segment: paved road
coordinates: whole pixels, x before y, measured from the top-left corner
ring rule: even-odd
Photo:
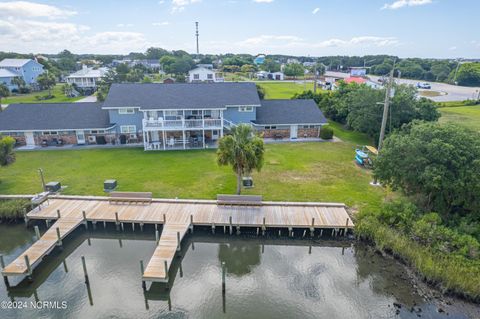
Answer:
[[[442,93],[442,96],[431,97],[431,99],[437,102],[456,101],[462,101],[468,99],[472,99],[477,98],[480,91],[480,87],[469,87],[457,86],[444,83],[432,82],[427,82],[431,84],[431,91],[437,91]],[[396,79],[395,82],[405,84],[415,85],[419,82],[423,82],[423,81],[404,79]],[[328,76],[332,76],[344,78],[349,77],[348,73],[335,72],[327,71],[326,74]],[[378,81],[379,76],[370,75],[371,81]]]

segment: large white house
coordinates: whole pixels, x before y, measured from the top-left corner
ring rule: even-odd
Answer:
[[[198,67],[189,71],[189,82],[191,83],[208,82],[206,83],[220,82],[224,82],[224,79],[221,73],[216,72],[210,69],[209,69],[202,67]]]
[[[66,77],[66,82],[70,84],[74,84],[80,88],[87,89],[95,89],[98,83],[104,75],[108,72],[108,68],[100,68],[96,69],[87,67],[83,64],[82,69]]]

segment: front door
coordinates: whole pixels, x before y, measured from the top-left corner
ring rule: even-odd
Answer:
[[[219,136],[219,131],[217,130],[212,130],[212,140],[218,140]]]
[[[34,146],[35,144],[35,142],[33,132],[26,132],[25,135],[26,141],[26,145],[29,146]]]
[[[297,132],[298,126],[296,125],[291,125],[290,130],[290,138],[292,139],[296,139],[297,137]]]
[[[83,130],[78,130],[77,132],[76,130],[77,144],[81,145],[85,144],[85,135]]]

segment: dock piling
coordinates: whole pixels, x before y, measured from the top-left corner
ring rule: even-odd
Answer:
[[[60,229],[57,227],[56,226],[57,240],[57,246],[62,246],[62,242],[60,233]]]
[[[181,242],[180,236],[180,232],[177,231],[177,251],[180,251],[181,249],[181,244],[180,240]]]
[[[60,209],[57,209],[57,218],[60,219],[61,218]]]
[[[87,271],[86,263],[85,258],[84,256],[81,256],[82,263],[84,274],[85,280],[85,284],[89,285],[89,279]]]
[[[222,293],[225,293],[226,289],[226,269],[225,262],[222,262],[222,289]]]
[[[163,223],[165,226],[166,220],[166,214],[163,214]]]
[[[25,254],[24,257],[25,263],[27,270],[27,277],[28,281],[32,282],[32,271],[29,258],[28,255]]]
[[[119,219],[118,212],[115,212],[115,221],[117,232],[119,229]]]
[[[46,226],[48,229],[50,226],[50,220],[48,219],[45,220]]]
[[[157,230],[155,231],[156,245],[160,244],[159,243],[159,240],[160,236],[159,235],[159,231]]]
[[[140,229],[142,233],[143,232],[143,228],[144,224],[142,223],[138,224],[140,225]]]
[[[168,283],[168,267],[167,260],[164,260],[164,265],[165,275],[165,279]]]
[[[5,264],[3,255],[0,255],[0,265],[3,271],[4,267],[5,269]],[[8,278],[7,276],[3,276],[4,281],[6,286],[8,287],[6,288],[10,287],[9,280],[8,282]]]
[[[267,218],[263,217],[262,232],[262,236],[265,236],[266,226],[266,219]]]
[[[142,280],[143,278],[144,272],[144,265],[143,260],[140,260],[140,265]],[[142,286],[143,290],[146,290],[146,282],[143,280],[142,281]]]
[[[229,216],[229,230],[231,236],[233,232],[232,217],[232,216]]]
[[[344,236],[347,236],[348,229],[349,223],[349,218],[347,218],[346,221],[346,226],[344,230]]]
[[[237,236],[241,234],[240,230],[240,226],[238,225],[237,224],[236,230],[236,234]]]
[[[25,207],[23,210],[23,211],[25,226],[26,227],[28,227],[28,220],[27,211]]]
[[[88,230],[88,224],[86,216],[86,212],[83,210],[82,212],[83,220],[85,227],[86,230]]]
[[[288,227],[288,233],[289,237],[293,237],[293,228],[292,227]]]
[[[315,219],[316,218],[312,217],[312,223],[310,229],[310,236],[313,237],[314,237],[315,227],[314,228],[315,224]]]
[[[191,214],[190,217],[190,230],[192,234],[194,230],[193,218],[193,214]]]
[[[135,229],[135,224],[136,223],[132,222],[132,230],[134,233]]]
[[[39,228],[36,224],[34,227],[34,228],[37,240],[37,242],[40,238],[40,233]]]
[[[215,234],[215,224],[213,221],[211,226],[212,234]]]

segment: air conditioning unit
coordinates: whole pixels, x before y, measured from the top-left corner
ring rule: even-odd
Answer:
[[[45,190],[51,193],[55,193],[60,191],[61,189],[61,183],[59,182],[50,182],[45,185]]]
[[[88,143],[91,144],[95,144],[96,142],[96,136],[88,136]]]
[[[107,192],[113,191],[117,186],[117,181],[115,179],[111,179],[109,180],[105,180],[104,183],[104,191]]]
[[[252,188],[254,187],[253,182],[253,181],[252,177],[243,177],[242,180],[242,184],[244,188]]]

